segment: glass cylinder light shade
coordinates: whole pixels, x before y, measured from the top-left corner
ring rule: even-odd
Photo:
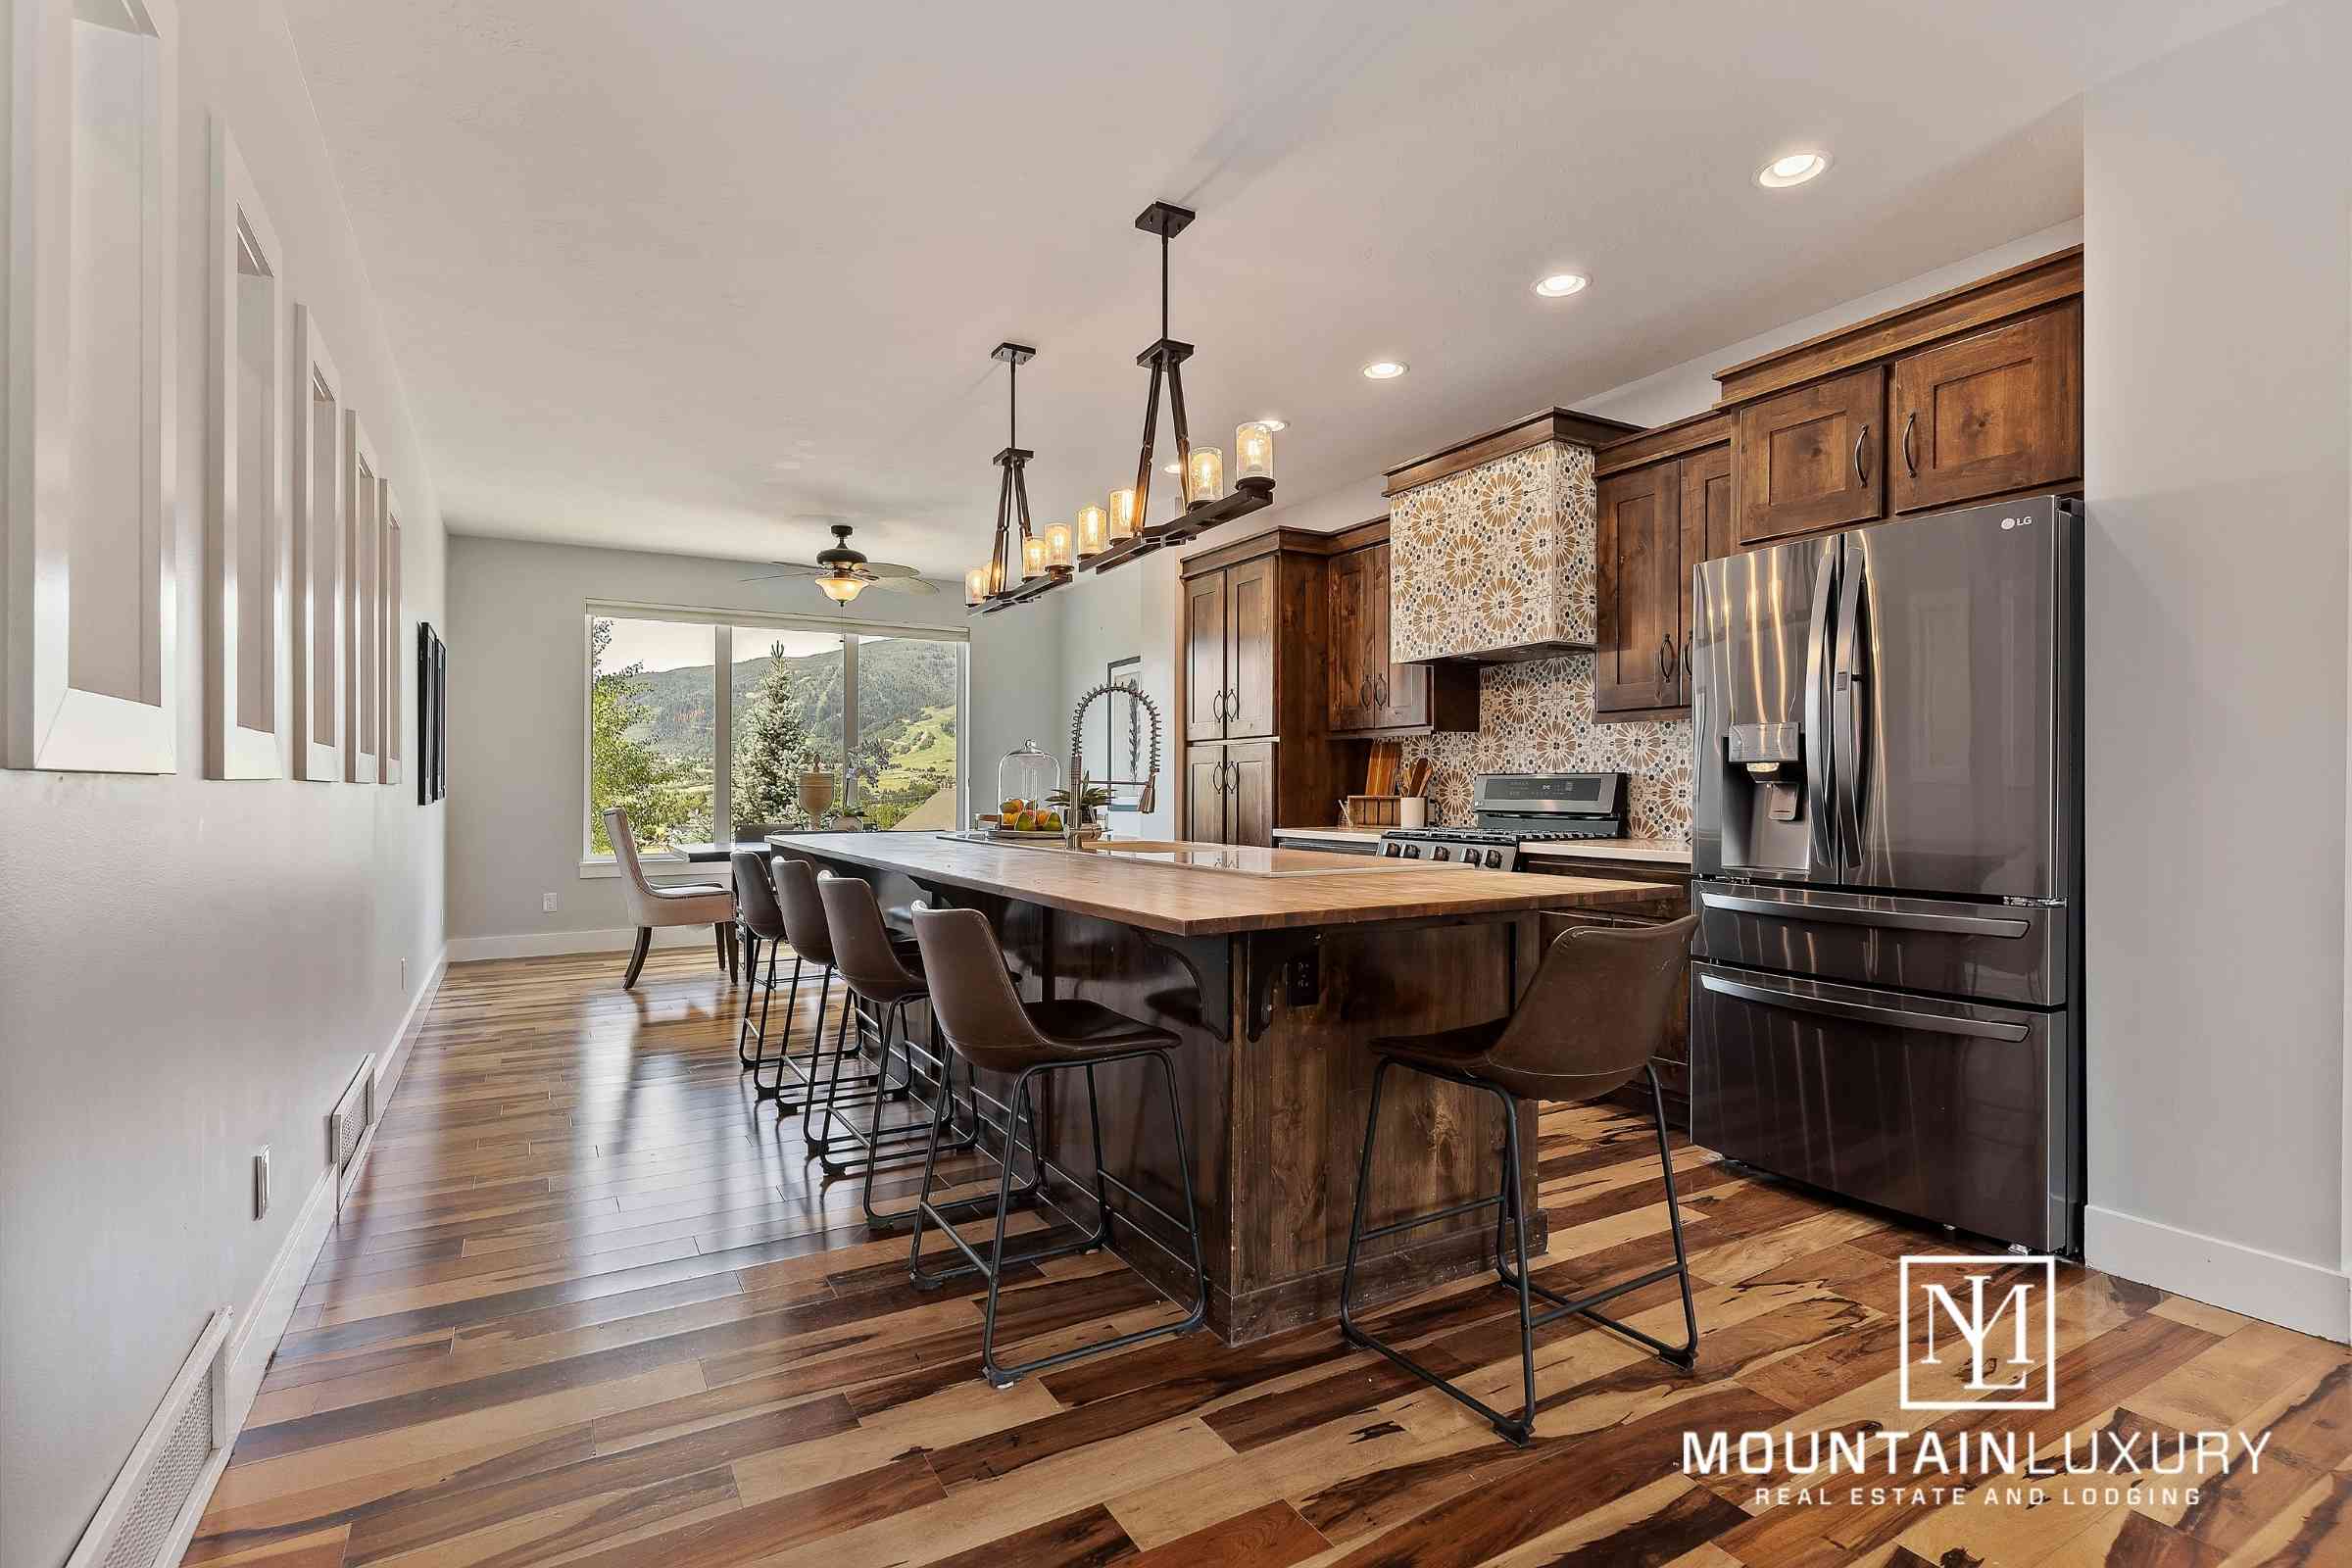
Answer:
[[[1133,488],[1120,488],[1109,493],[1108,537],[1112,542],[1122,542],[1133,538],[1137,532],[1136,496]]]
[[[1079,558],[1088,558],[1102,552],[1107,542],[1107,515],[1103,508],[1092,505],[1079,508],[1076,519],[1076,550]]]
[[[966,606],[978,606],[989,592],[988,583],[991,567],[985,565],[969,568],[964,575]]]
[[[1236,432],[1236,479],[1258,478],[1273,479],[1273,432],[1263,423],[1253,421],[1240,425]]]
[[[1043,536],[1032,535],[1022,538],[1021,549],[1024,579],[1034,578],[1045,574],[1048,564],[1047,542]]]
[[[1071,526],[1067,523],[1056,522],[1049,525],[1045,531],[1047,550],[1047,563],[1050,568],[1066,571],[1073,565]]]
[[[1189,471],[1187,475],[1187,506],[1222,499],[1224,490],[1224,474],[1223,454],[1215,447],[1197,446],[1191,449]]]

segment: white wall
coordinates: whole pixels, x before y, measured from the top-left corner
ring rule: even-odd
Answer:
[[[2298,0],[2094,89],[2085,106],[2088,715],[2089,1260],[2125,1275],[2342,1340],[2348,1333],[2344,1248],[2347,534],[2352,518],[2352,103],[2340,78],[2352,49],[2352,11],[2337,0]]]
[[[385,1052],[442,950],[442,809],[416,806],[413,777],[397,787],[203,780],[199,584],[203,341],[198,306],[207,217],[206,110],[218,109],[231,125],[278,235],[290,290],[314,312],[404,510],[404,624],[442,618],[443,534],[437,504],[292,46],[274,0],[188,0],[180,5],[179,223],[171,248],[183,311],[177,356],[178,774],[162,778],[0,771],[0,1566],[52,1568],[66,1557],[213,1310],[248,1305],[324,1170],[323,1116],[367,1051]],[[274,1204],[267,1219],[251,1218],[251,1153],[272,1147]],[[403,722],[413,726],[414,689],[403,691]]]
[[[971,629],[970,695],[961,759],[977,799],[994,793],[998,757],[1030,734],[1049,747],[1068,709],[1058,706],[1060,621],[1035,607],[967,618],[957,583],[931,597],[868,594],[841,612],[807,583],[742,582],[761,568],[743,562],[460,536],[450,542],[450,823],[448,853],[448,922],[455,956],[611,945],[626,919],[618,880],[581,875],[583,709],[582,615],[591,599]],[[559,895],[556,913],[540,907],[546,892]]]

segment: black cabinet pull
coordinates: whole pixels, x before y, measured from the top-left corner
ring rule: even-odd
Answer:
[[[1853,449],[1853,462],[1858,483],[1867,486],[1870,482],[1870,474],[1864,464],[1864,453],[1871,426],[1867,420],[1862,425]]]
[[[1901,446],[1907,471],[1911,477],[1917,477],[1918,471],[1914,447],[1914,432],[1916,421],[1916,409],[1907,413],[1901,439]]]
[[[1680,682],[1683,692],[1688,693],[1690,682],[1690,634],[1686,631],[1682,641],[1679,664]]]
[[[1373,677],[1375,689],[1374,706],[1384,709],[1388,707],[1390,702],[1390,685],[1388,677],[1384,674]]]

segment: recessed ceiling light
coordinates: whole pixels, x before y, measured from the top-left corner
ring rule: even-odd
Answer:
[[[1257,422],[1270,432],[1279,432],[1287,429],[1287,421],[1281,418],[1261,418]]]
[[[1361,372],[1365,377],[1373,379],[1392,379],[1407,373],[1408,366],[1400,362],[1391,361],[1377,361],[1364,366]]]
[[[1581,274],[1569,272],[1546,275],[1533,285],[1534,292],[1541,296],[1548,298],[1564,297],[1584,290],[1589,285],[1589,278]]]
[[[1830,158],[1826,153],[1806,151],[1789,154],[1776,159],[1762,168],[1756,175],[1757,183],[1768,188],[1779,188],[1799,185],[1816,177],[1829,168]]]

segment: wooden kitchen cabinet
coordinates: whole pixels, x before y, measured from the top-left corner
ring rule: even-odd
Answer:
[[[1892,395],[1892,506],[1896,512],[1947,507],[2010,492],[2053,487],[2082,475],[2081,304],[2076,301],[1894,361]]]
[[[1276,826],[1332,820],[1350,774],[1360,778],[1362,760],[1330,736],[1326,713],[1329,603],[1327,567],[1335,537],[1277,527],[1185,560],[1182,692],[1186,746],[1179,815],[1185,837],[1204,842],[1268,845]]]
[[[1736,428],[1735,543],[1747,547],[1812,532],[1876,519],[1884,514],[1886,491],[1886,366],[1870,366],[1758,400],[1738,410]]]
[[[1689,665],[1691,631],[1690,570],[1702,561],[1733,553],[1731,447],[1721,442],[1670,459],[1606,474],[1596,483],[1596,612],[1594,717],[1610,721],[1673,716],[1687,710],[1690,699]]]
[[[1185,579],[1185,626],[1184,633],[1186,687],[1184,738],[1188,741],[1214,740],[1223,738],[1225,706],[1227,702],[1227,657],[1228,631],[1224,573],[1212,572]]]
[[[1475,730],[1478,725],[1478,671],[1467,663],[1396,663],[1390,658],[1391,552],[1387,538],[1388,518],[1379,518],[1339,535],[1327,569],[1330,638],[1327,662],[1327,724],[1332,735],[1370,738],[1449,730]]]

